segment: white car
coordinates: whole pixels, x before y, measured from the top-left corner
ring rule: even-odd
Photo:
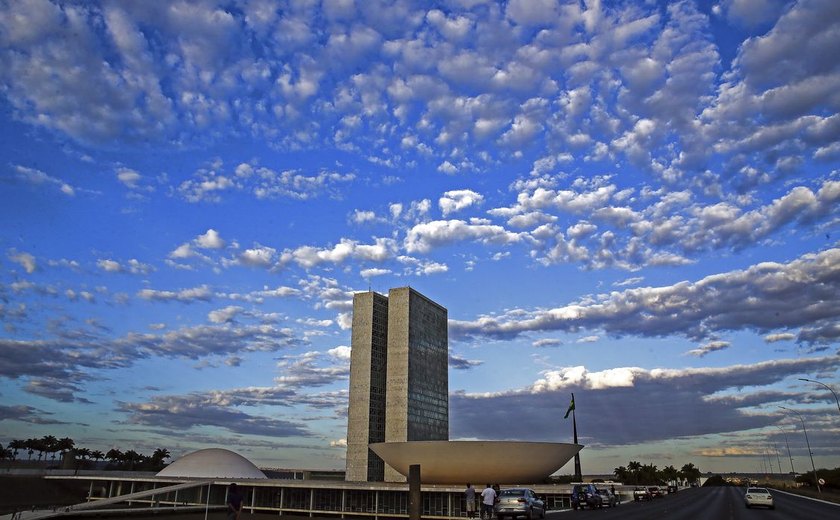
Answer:
[[[766,488],[753,487],[749,487],[746,492],[745,497],[745,502],[746,508],[751,508],[754,506],[759,506],[768,507],[771,509],[775,509],[773,496],[770,493]]]

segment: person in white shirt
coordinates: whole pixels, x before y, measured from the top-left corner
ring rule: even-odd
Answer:
[[[496,495],[496,493],[489,482],[481,493],[482,501],[482,505],[481,518],[485,520],[492,520],[494,513],[494,506]]]

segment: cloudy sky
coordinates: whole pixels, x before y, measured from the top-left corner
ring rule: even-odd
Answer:
[[[840,390],[840,3],[834,0],[609,1],[588,0],[294,1],[0,1],[0,442],[55,434],[92,449],[170,450],[175,457],[202,447],[229,446],[264,467],[344,468],[352,293],[410,285],[450,310],[450,438],[571,441],[571,421],[561,418],[575,392],[584,473],[607,473],[631,460],[711,471],[789,469],[786,435],[797,472],[810,467],[800,418],[778,406],[797,410],[806,424],[817,467],[840,466],[840,414],[829,390],[798,378],[817,379]]]

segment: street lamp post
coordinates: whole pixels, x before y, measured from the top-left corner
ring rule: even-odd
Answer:
[[[840,411],[840,399],[838,399],[838,396],[831,386],[828,385],[819,381],[814,380],[805,378],[799,378],[799,380],[814,383],[822,386],[828,389],[833,395],[837,403],[838,411]]]
[[[813,459],[813,456],[808,438],[804,420],[800,413],[792,409],[780,406],[783,409],[795,413],[799,417],[802,424],[808,450],[814,474],[815,483],[817,487],[818,493],[821,493],[821,489],[819,481]]]
[[[794,467],[790,449],[788,439],[786,433],[786,432],[781,426],[777,426],[782,432],[785,438],[787,450],[788,452],[791,468],[791,472],[795,477],[796,473]]]

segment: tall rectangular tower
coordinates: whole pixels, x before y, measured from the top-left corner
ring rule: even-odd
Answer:
[[[372,292],[354,294],[351,342],[351,364],[348,421],[346,480],[351,481],[405,481],[404,477],[389,467],[367,447],[369,443],[389,441],[448,440],[448,343],[447,310],[409,287],[390,289],[388,297]]]
[[[346,481],[383,481],[385,462],[368,448],[368,444],[385,441],[386,383],[388,301],[386,297],[374,292],[354,293],[351,339],[351,363],[346,462]]]
[[[389,290],[388,351],[385,442],[433,440],[447,440],[449,431],[448,412],[448,343],[447,310],[408,286]],[[396,482],[406,480],[401,474],[386,465],[385,470],[385,481]]]

